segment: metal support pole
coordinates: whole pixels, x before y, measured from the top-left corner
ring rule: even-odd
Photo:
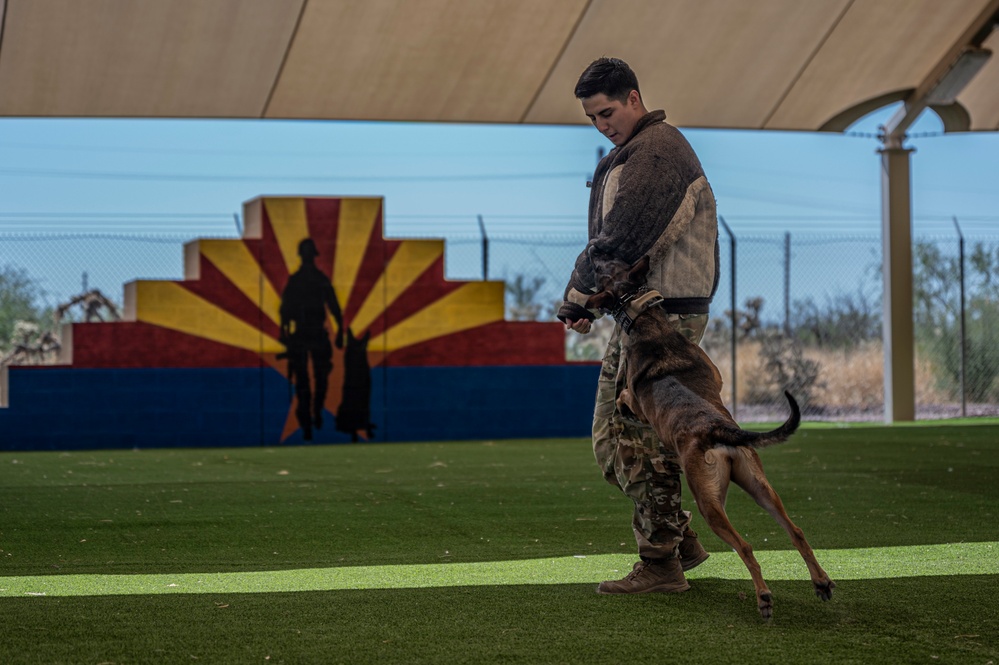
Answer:
[[[737,282],[736,263],[736,238],[722,216],[717,218],[730,240],[730,296],[731,352],[731,411],[733,418],[737,418],[737,325],[738,319],[736,306],[737,302],[736,291]]]
[[[956,216],[953,216],[953,222],[959,238],[959,271],[960,293],[960,319],[959,323],[960,331],[959,339],[960,347],[960,376],[961,410],[962,417],[967,416],[966,391],[966,351],[967,347],[966,336],[965,257],[965,240]]]
[[[982,47],[999,25],[999,0],[989,0],[950,50],[916,87],[882,129],[882,221],[884,292],[883,338],[884,342],[885,422],[915,419],[912,289],[910,158],[912,150],[903,146],[907,130],[928,107],[952,105],[958,96],[989,60],[992,51]]]
[[[913,310],[911,224],[910,157],[913,150],[887,140],[880,152],[882,159],[882,237],[884,296],[883,301],[884,415],[885,423],[915,420]]]
[[[488,280],[488,268],[489,252],[488,250],[489,242],[482,215],[478,215],[478,222],[482,239],[482,257],[483,279],[484,281]]]

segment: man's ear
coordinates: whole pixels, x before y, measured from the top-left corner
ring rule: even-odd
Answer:
[[[602,291],[589,297],[584,305],[585,308],[591,310],[610,310],[616,302],[616,298],[608,291]]]
[[[650,259],[649,255],[644,255],[634,264],[629,268],[628,279],[631,282],[637,284],[641,284],[645,282],[649,271],[650,263]]]

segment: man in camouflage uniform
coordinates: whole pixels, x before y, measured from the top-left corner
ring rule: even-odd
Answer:
[[[718,246],[715,201],[696,154],[679,131],[665,122],[664,111],[647,111],[639,93],[637,79],[627,63],[608,57],[593,62],[582,74],[574,91],[590,121],[616,146],[598,165],[592,185],[588,226],[590,242],[577,259],[558,316],[568,328],[586,335],[596,314],[583,306],[597,285],[589,254],[590,247],[632,263],[648,253],[652,262],[647,284],[664,296],[663,306],[687,338],[698,344],[706,328],[708,309],[718,283]],[[615,404],[625,384],[627,358],[623,352],[624,332],[616,325],[603,360],[596,398],[593,426],[594,454],[606,480],[620,489],[635,503],[632,525],[641,559],[624,579],[600,583],[598,593],[682,592],[690,587],[682,574],[708,558],[689,525],[690,513],[682,510],[680,472],[675,451],[666,448],[649,425],[624,417]]]

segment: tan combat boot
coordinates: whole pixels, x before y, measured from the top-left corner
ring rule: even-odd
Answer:
[[[688,527],[683,534],[683,539],[678,546],[678,554],[683,572],[685,572],[694,568],[702,563],[709,557],[709,553],[699,543],[697,533]]]
[[[690,587],[683,575],[679,558],[673,558],[654,562],[640,561],[635,564],[632,571],[624,578],[620,580],[601,582],[597,588],[597,593],[603,594],[661,593],[677,593],[687,591]]]

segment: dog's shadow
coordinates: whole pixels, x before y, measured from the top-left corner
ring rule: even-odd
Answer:
[[[722,621],[727,628],[769,626],[780,624],[826,628],[832,623],[847,619],[848,612],[842,604],[816,603],[812,584],[809,579],[771,581],[770,586],[775,599],[780,602],[781,613],[770,619],[762,619],[756,610],[757,601],[751,580],[735,580],[708,576],[690,578],[690,590],[677,594],[650,593],[642,594],[600,595],[594,593],[595,584],[575,585],[580,595],[591,594],[602,602],[619,602],[628,606],[628,611],[654,617],[665,625],[717,625]]]

